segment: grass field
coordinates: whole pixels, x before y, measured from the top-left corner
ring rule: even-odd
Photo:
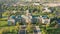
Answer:
[[[16,26],[8,26],[8,25],[7,21],[0,21],[0,34],[17,34],[18,32],[18,25]]]

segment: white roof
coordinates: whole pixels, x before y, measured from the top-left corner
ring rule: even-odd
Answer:
[[[41,5],[38,3],[33,3],[33,5]]]

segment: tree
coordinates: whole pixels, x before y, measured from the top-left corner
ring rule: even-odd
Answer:
[[[4,3],[0,3],[0,18],[2,18],[2,14],[4,11],[3,6],[2,8],[3,4]]]

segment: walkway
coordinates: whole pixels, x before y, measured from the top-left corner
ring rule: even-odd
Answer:
[[[41,32],[39,26],[32,26],[33,30],[33,34],[41,34]],[[27,34],[26,27],[26,25],[22,25],[20,26],[21,28],[18,33],[19,34]]]
[[[34,33],[32,34],[41,34],[39,26],[35,26],[34,29]]]
[[[23,25],[19,27],[21,27],[21,30],[19,30],[18,34],[26,34],[26,32],[27,32],[25,28],[27,27],[24,25]]]

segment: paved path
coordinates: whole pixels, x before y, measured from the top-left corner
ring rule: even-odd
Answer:
[[[38,34],[36,28],[34,26],[33,30],[33,34]]]
[[[39,26],[35,26],[33,30],[35,32],[32,34],[41,34]]]
[[[23,25],[19,27],[21,27],[21,30],[19,30],[18,34],[26,34],[27,33],[26,28],[26,27],[27,26]],[[33,34],[41,34],[39,26],[33,26]]]
[[[39,26],[35,26],[38,33],[38,34],[42,34],[41,33]]]
[[[21,30],[19,30],[18,34],[26,34],[26,28],[25,30],[26,26],[24,25],[20,26],[21,28]]]
[[[26,34],[26,30],[20,30],[18,34]]]

